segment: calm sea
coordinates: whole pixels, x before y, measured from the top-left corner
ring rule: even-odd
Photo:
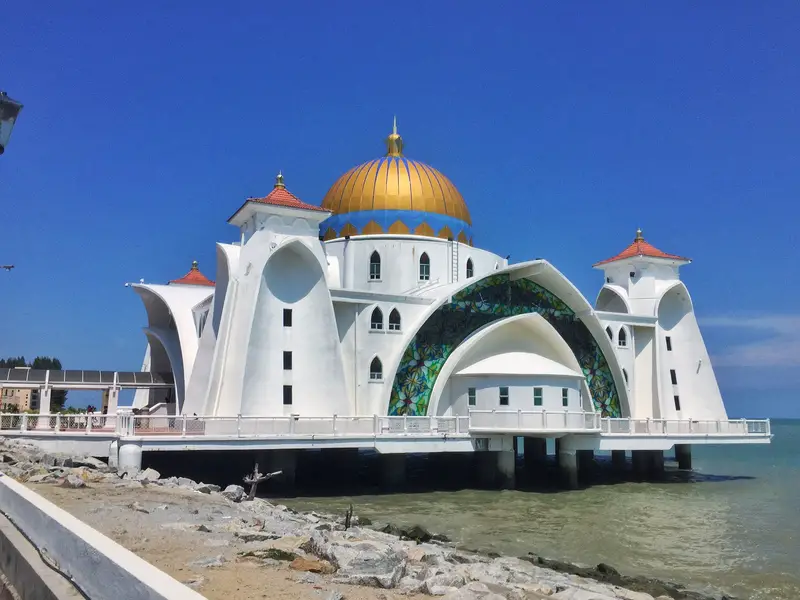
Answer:
[[[680,582],[700,590],[728,592],[740,598],[800,600],[800,420],[773,421],[774,442],[768,446],[694,446],[693,451],[694,475],[688,478],[676,475],[661,483],[620,483],[594,486],[584,490],[553,493],[510,491],[469,491],[293,499],[285,502],[298,509],[343,512],[351,501],[358,513],[377,520],[405,524],[418,523],[434,531],[445,533],[464,546],[517,555],[533,552],[547,557],[587,564],[606,562],[627,573],[646,575]]]

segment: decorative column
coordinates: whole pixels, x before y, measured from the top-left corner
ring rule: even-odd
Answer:
[[[50,414],[51,396],[52,388],[45,386],[40,390],[39,397],[39,417],[37,420],[36,429],[50,429]]]

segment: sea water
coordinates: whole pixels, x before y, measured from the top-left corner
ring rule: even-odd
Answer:
[[[769,445],[692,446],[694,474],[668,473],[665,482],[596,484],[584,490],[543,492],[517,491],[466,491],[292,499],[284,502],[298,509],[343,512],[352,501],[356,514],[401,525],[417,524],[448,535],[461,546],[512,555],[534,554],[589,565],[606,562],[626,574],[638,574],[679,582],[698,590],[727,592],[741,598],[788,600],[800,600],[800,420],[785,420],[772,422],[773,442]]]

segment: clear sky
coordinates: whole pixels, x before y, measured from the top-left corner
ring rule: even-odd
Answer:
[[[800,416],[800,281],[798,241],[800,182],[800,5],[796,1],[624,2],[305,2],[6,2],[0,24],[0,88],[25,104],[6,154],[0,158],[0,263],[15,263],[15,271],[0,273],[0,355],[56,355],[67,368],[139,369],[144,351],[145,309],[124,281],[164,282],[185,274],[194,258],[213,279],[215,242],[237,240],[237,231],[225,222],[247,196],[267,194],[280,168],[290,191],[315,204],[342,172],[384,152],[383,140],[396,113],[407,155],[437,167],[457,185],[472,212],[476,244],[519,261],[543,256],[574,281],[593,303],[603,277],[590,265],[625,248],[641,226],[647,240],[663,250],[694,258],[684,271],[730,413],[735,416]]]

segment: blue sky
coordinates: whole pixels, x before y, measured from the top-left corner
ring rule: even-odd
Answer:
[[[188,3],[15,2],[4,7],[0,30],[0,88],[25,104],[6,154],[0,160],[0,263],[16,263],[15,271],[0,273],[4,317],[0,335],[0,355],[57,355],[68,368],[139,369],[144,349],[145,310],[124,281],[164,281],[184,275],[193,259],[213,278],[214,241],[233,241],[238,235],[225,221],[247,196],[268,193],[276,172],[282,168],[290,191],[316,204],[339,175],[353,165],[380,156],[395,113],[409,156],[431,164],[452,178],[471,208],[476,244],[517,260],[545,257],[557,266],[593,301],[603,277],[590,265],[625,248],[640,225],[649,241],[661,249],[695,259],[682,273],[692,295],[731,415],[800,417],[800,271],[797,267],[800,113],[800,5],[796,2],[481,2],[208,2]]]

